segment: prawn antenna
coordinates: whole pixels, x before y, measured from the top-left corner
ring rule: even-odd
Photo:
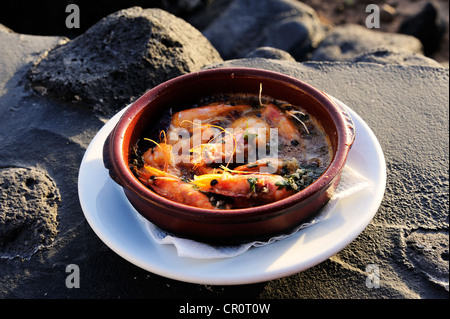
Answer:
[[[161,145],[157,142],[149,138],[145,138],[143,139],[151,142],[154,143],[154,144],[162,149]]]
[[[260,107],[263,107],[262,100],[262,83],[260,83],[259,94],[259,101]]]
[[[308,131],[307,127],[303,121],[294,114],[299,114],[304,115],[304,113],[300,111],[296,110],[291,110],[293,111],[288,111],[288,114],[294,118],[303,125],[303,126],[306,131],[308,135],[309,133],[309,129]]]

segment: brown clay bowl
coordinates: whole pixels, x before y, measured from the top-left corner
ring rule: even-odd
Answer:
[[[264,70],[247,68],[217,68],[184,75],[170,80],[151,89],[129,106],[105,142],[103,152],[104,164],[113,180],[122,186],[129,201],[142,216],[161,228],[180,236],[213,243],[239,243],[255,240],[262,240],[290,230],[311,218],[325,205],[333,195],[337,186],[350,149],[355,137],[354,127],[348,114],[321,91],[299,80],[282,74]],[[301,106],[321,123],[329,137],[334,154],[330,165],[320,177],[305,189],[285,199],[258,207],[229,210],[212,210],[193,207],[171,201],[157,194],[145,186],[134,176],[129,167],[130,150],[143,133],[145,129],[159,121],[162,113],[170,107],[189,106],[202,98],[220,94],[245,93],[258,94],[261,82],[264,95]]]

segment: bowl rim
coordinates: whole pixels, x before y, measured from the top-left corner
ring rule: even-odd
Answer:
[[[349,150],[353,141],[350,135],[355,134],[349,132],[345,117],[339,107],[324,93],[311,85],[293,77],[277,72],[261,69],[242,67],[208,69],[190,73],[179,76],[162,83],[149,90],[131,104],[121,117],[109,136],[110,142],[109,150],[111,157],[111,163],[121,186],[146,200],[150,201],[155,205],[170,209],[164,210],[171,215],[174,210],[178,217],[183,216],[191,219],[220,220],[220,222],[241,223],[243,219],[251,219],[267,215],[273,216],[298,203],[319,193],[325,192],[338,176],[345,164]],[[337,136],[337,148],[330,164],[322,175],[306,188],[288,197],[278,201],[254,207],[225,210],[200,208],[176,202],[166,198],[149,189],[136,178],[126,163],[122,155],[125,135],[131,122],[142,113],[145,108],[164,91],[178,84],[196,78],[209,77],[218,75],[225,75],[233,77],[248,77],[275,80],[295,87],[307,93],[320,104],[324,105],[336,126]]]

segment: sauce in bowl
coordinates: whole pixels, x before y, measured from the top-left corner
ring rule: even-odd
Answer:
[[[172,108],[162,115],[160,124],[148,128],[134,146],[129,161],[131,170],[144,185],[158,194],[176,202],[205,209],[230,209],[254,207],[273,202],[290,196],[304,189],[317,179],[329,167],[333,154],[328,136],[317,120],[300,106],[258,95],[244,94],[222,96],[218,95],[203,99],[196,104],[174,112]]]

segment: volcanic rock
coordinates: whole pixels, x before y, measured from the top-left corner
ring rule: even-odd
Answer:
[[[297,60],[305,60],[309,54],[320,42],[325,36],[327,28],[320,20],[312,8],[298,1],[288,0],[271,0],[263,1],[241,0],[234,0],[225,11],[203,30],[203,34],[208,38],[224,59],[241,58],[257,47],[266,46],[277,48],[288,52]]]
[[[439,6],[437,2],[433,1],[428,1],[422,9],[414,15],[405,19],[401,24],[398,32],[404,34],[411,35],[417,38],[422,42],[424,48],[424,52],[427,56],[438,51],[440,47],[442,39],[446,31],[447,24],[444,19],[439,16]]]
[[[414,65],[419,65],[435,67],[441,67],[442,65],[438,62],[421,54],[400,48],[390,47],[392,48],[379,48],[369,51],[358,56],[349,61],[352,62],[369,62],[381,64],[391,64]]]
[[[105,114],[112,114],[125,106],[149,89],[167,80],[180,75],[198,70],[208,64],[222,61],[219,54],[199,31],[183,20],[161,9],[143,9],[139,7],[133,7],[112,14],[104,18],[79,37],[53,50],[36,65],[32,68],[29,77],[34,88],[51,96],[68,101],[81,102]]]
[[[295,59],[287,52],[286,51],[270,47],[260,47],[253,50],[247,54],[245,58],[262,58],[271,59],[282,60],[295,61]]]
[[[34,168],[23,168],[7,167],[0,170],[0,258],[12,258],[17,257],[28,258],[42,246],[49,245],[57,235],[57,209],[60,198],[59,192],[53,180],[44,172]]]
[[[449,271],[449,256],[448,233],[441,231],[421,230],[417,230],[411,233],[406,240],[407,246],[407,255],[413,266],[419,269],[431,281],[441,286],[449,292],[449,279],[448,275]]]
[[[409,51],[417,53],[423,53],[421,43],[416,37],[405,35],[378,31],[361,26],[352,24],[346,24],[334,28],[321,43],[319,47],[314,51],[310,60],[315,61],[349,61],[360,55],[368,52],[380,47],[391,48],[402,48]]]

